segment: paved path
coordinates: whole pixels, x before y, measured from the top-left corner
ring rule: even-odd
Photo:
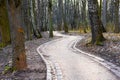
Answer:
[[[62,73],[63,77],[63,80],[120,80],[120,79],[119,79],[111,72],[103,66],[98,63],[97,62],[93,60],[89,57],[81,53],[78,54],[70,49],[71,42],[72,42],[78,39],[78,37],[76,36],[67,36],[59,34],[56,35],[64,36],[63,37],[63,38],[54,42],[49,43],[45,45],[44,46],[42,49],[45,53],[44,54],[48,56],[49,56],[49,60],[57,62],[63,74]]]

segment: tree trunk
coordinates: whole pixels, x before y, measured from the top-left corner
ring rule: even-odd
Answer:
[[[98,9],[99,18],[101,19],[102,6],[102,0],[100,0],[100,6],[98,6],[99,10]],[[102,21],[101,23],[101,21],[100,19],[101,28],[102,32],[106,32],[105,26],[104,28]]]
[[[97,0],[88,0],[88,5],[89,15],[91,27],[92,35],[92,44],[99,44],[101,42],[105,40],[105,38],[103,36],[101,28],[101,23],[102,23],[99,16],[98,11],[98,4]]]
[[[24,41],[25,43],[24,31],[21,25],[21,18],[20,14],[21,8],[21,0],[8,0],[7,3],[9,18],[11,33],[11,37],[13,50],[13,54],[12,63],[13,69],[20,70],[25,69],[27,66],[26,61],[25,48]]]
[[[32,22],[31,24],[32,21],[30,19],[31,14],[30,13],[30,6],[29,8],[30,4],[30,0],[23,0],[22,3],[21,7],[22,5],[22,11],[23,15],[22,13],[23,17],[22,16],[23,20],[23,23],[26,36],[25,34],[25,36],[27,40],[31,40],[32,38],[32,34],[31,36],[32,32]]]
[[[62,27],[63,17],[63,0],[58,0],[58,26],[57,30],[61,31]]]
[[[87,22],[86,19],[86,0],[83,0],[82,3],[82,24],[83,22],[82,26],[83,24],[84,33],[87,33],[86,28],[87,27],[86,22]]]
[[[1,46],[0,47],[4,47],[5,46],[9,43],[10,43],[10,35],[9,22],[8,17],[6,4],[6,0],[1,0],[0,3],[0,28],[1,40],[0,44]]]
[[[119,0],[115,0],[114,4],[115,6],[114,11],[115,15],[114,13],[115,22],[114,20],[115,26],[115,30],[114,31],[115,33],[119,33],[120,32],[119,21]]]
[[[67,33],[68,33],[68,29],[67,20],[66,14],[67,16],[67,8],[66,10],[67,6],[67,0],[65,0],[64,6],[65,6],[64,10],[64,14],[63,18],[64,22],[64,32]]]
[[[53,31],[52,18],[52,0],[48,0],[48,11],[49,23],[49,37],[53,37]]]
[[[101,15],[102,7],[102,0],[100,0],[99,11],[98,10],[99,14],[99,15],[101,19]]]
[[[107,0],[103,0],[103,17],[102,15],[103,19],[102,17],[103,20],[102,21],[104,26],[106,27],[107,17]]]

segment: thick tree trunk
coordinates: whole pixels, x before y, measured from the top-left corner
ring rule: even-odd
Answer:
[[[12,63],[13,69],[20,70],[25,69],[27,66],[26,62],[25,47],[24,43],[25,39],[24,35],[24,31],[21,25],[21,18],[20,14],[21,4],[21,0],[8,0],[7,5],[8,9],[9,19],[11,31],[11,36],[13,51],[13,58],[12,62],[13,61]]]
[[[92,43],[94,44],[98,44],[103,41],[106,39],[103,37],[103,36],[101,28],[101,23],[102,23],[98,14],[98,4],[97,0],[88,0],[88,4],[89,14],[90,21],[92,34]]]

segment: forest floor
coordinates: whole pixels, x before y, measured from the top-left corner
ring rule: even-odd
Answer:
[[[53,38],[49,38],[48,36],[50,35],[46,32],[41,34],[43,35],[43,38],[39,39],[31,40],[33,41],[28,41],[25,43],[27,59],[28,68],[24,70],[20,71],[15,71],[14,73],[10,73],[10,72],[6,74],[3,73],[7,70],[6,69],[10,68],[8,67],[11,66],[12,52],[11,54],[12,50],[11,46],[8,46],[0,50],[0,80],[46,80],[46,67],[44,62],[36,50],[38,46],[40,46],[42,44],[55,39],[60,38],[56,36]]]
[[[77,43],[79,44],[76,45],[77,48],[91,54],[101,57],[106,60],[110,62],[116,64],[114,65],[120,66],[120,34],[110,33],[104,33],[104,37],[106,38],[106,41],[103,42],[101,46],[88,44],[91,40],[91,35],[89,34],[83,34],[81,35],[85,37]]]
[[[0,80],[31,80],[31,79],[34,80],[45,80],[46,78],[46,67],[44,62],[36,50],[38,46],[40,46],[42,44],[52,40],[60,38],[60,37],[55,36],[54,38],[49,38],[48,36],[50,35],[46,32],[41,34],[43,35],[43,38],[39,39],[35,39],[31,41],[27,41],[25,44],[26,46],[26,50],[27,60],[28,68],[25,70],[21,71],[17,71],[13,73],[2,74],[6,71],[7,68],[8,70],[9,66],[11,66],[12,53],[11,53],[12,51],[11,46],[8,46],[0,50]],[[79,49],[91,54],[95,54],[94,55],[102,57],[104,59],[117,65],[120,66],[120,34],[108,33],[104,33],[105,39],[106,37],[106,41],[100,46],[92,45],[86,43],[89,43],[91,39],[91,35],[89,34],[81,34],[72,32],[71,34],[71,32],[67,35],[75,35],[73,36],[78,35],[83,36],[83,39],[78,42],[76,46]]]

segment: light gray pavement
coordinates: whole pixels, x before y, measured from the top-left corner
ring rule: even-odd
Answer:
[[[59,75],[59,71],[60,72],[60,76],[61,76],[64,78],[62,79],[57,78],[60,80],[120,80],[120,79],[119,79],[111,72],[106,68],[97,62],[93,60],[88,56],[85,55],[81,53],[77,54],[76,52],[72,51],[72,49],[70,47],[74,41],[78,39],[78,37],[76,36],[70,36],[64,35],[57,33],[55,34],[58,36],[62,36],[64,37],[56,41],[53,41],[44,45],[41,50],[45,53],[43,55],[49,56],[48,60],[49,59],[53,64],[58,64],[54,66],[57,67],[57,65],[59,69],[57,70]]]

